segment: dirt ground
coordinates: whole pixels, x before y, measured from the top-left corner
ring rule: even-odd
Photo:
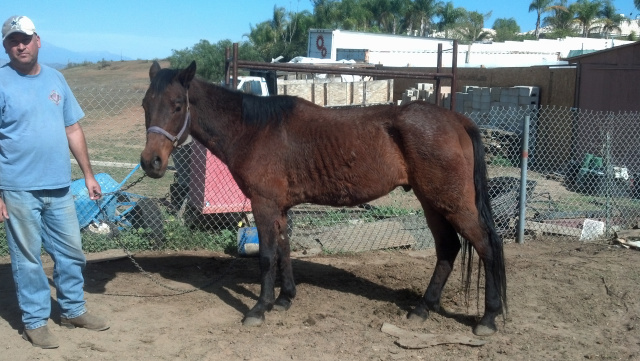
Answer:
[[[211,252],[141,253],[134,258],[153,278],[141,273],[128,258],[106,260],[100,255],[92,255],[86,270],[86,297],[90,311],[107,317],[112,328],[103,332],[60,328],[56,304],[49,325],[60,341],[60,349],[42,350],[21,339],[21,323],[8,259],[0,259],[0,278],[3,286],[0,295],[0,338],[2,342],[1,360],[417,360],[640,360],[640,252],[605,243],[583,243],[557,238],[529,239],[523,244],[505,244],[508,278],[509,313],[505,323],[499,320],[499,331],[482,346],[472,346],[456,343],[413,349],[400,347],[399,338],[380,331],[383,324],[393,325],[405,331],[477,339],[470,331],[478,313],[475,288],[471,294],[471,306],[466,307],[461,287],[459,263],[445,290],[443,302],[452,315],[433,314],[424,324],[407,320],[405,315],[425,289],[434,266],[434,251],[376,251],[359,254],[299,257],[294,260],[294,272],[298,286],[298,296],[289,312],[268,312],[264,326],[250,328],[241,326],[241,317],[255,302],[259,292],[257,259],[232,257]],[[52,263],[46,259],[45,268],[51,277]],[[186,294],[175,290],[196,290]]]

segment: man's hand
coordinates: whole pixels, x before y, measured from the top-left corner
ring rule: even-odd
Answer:
[[[85,177],[85,184],[88,190],[89,196],[91,200],[95,200],[100,199],[102,195],[101,188],[98,182],[96,181],[94,176],[87,176],[89,177]]]
[[[9,218],[9,215],[4,202],[0,197],[0,223],[3,222],[4,222],[4,220]]]

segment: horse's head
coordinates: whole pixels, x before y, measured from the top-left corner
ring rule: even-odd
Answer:
[[[181,70],[161,69],[159,64],[154,60],[149,72],[151,83],[146,93],[142,104],[145,114],[145,124],[147,131],[147,139],[145,148],[141,154],[141,166],[148,176],[155,178],[163,177],[167,167],[169,157],[174,148],[182,144],[188,139],[190,130],[189,96],[188,92],[189,86],[194,77],[196,70],[195,60],[186,68]]]

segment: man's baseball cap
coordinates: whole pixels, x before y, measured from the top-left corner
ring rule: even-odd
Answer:
[[[10,16],[4,23],[2,27],[2,37],[3,41],[11,34],[16,32],[20,32],[29,35],[33,35],[36,31],[34,23],[26,16]]]

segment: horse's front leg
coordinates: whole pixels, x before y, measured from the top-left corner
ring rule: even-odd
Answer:
[[[257,206],[257,202],[253,204],[253,212],[258,232],[259,242],[259,258],[261,286],[260,295],[256,304],[245,316],[243,320],[243,325],[248,326],[259,326],[264,322],[265,316],[265,312],[269,311],[273,308],[275,301],[275,289],[276,271],[280,252],[278,248],[279,229],[277,220],[279,217],[277,210],[272,207]]]
[[[277,231],[277,246],[278,266],[281,278],[281,288],[280,293],[275,302],[274,309],[278,311],[285,311],[289,309],[296,294],[295,282],[293,276],[290,254],[290,246],[288,230],[288,219],[287,212],[285,212],[273,223]]]

